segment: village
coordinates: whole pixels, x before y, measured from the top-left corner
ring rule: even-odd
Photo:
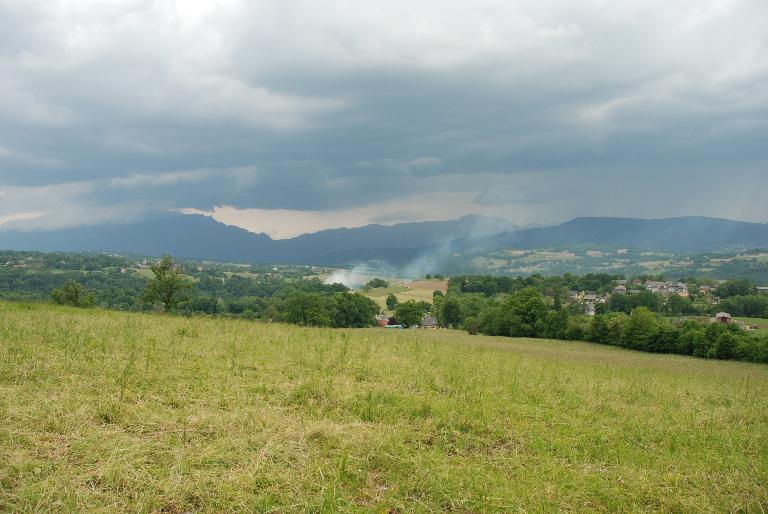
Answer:
[[[717,287],[713,285],[696,285],[694,294],[687,283],[679,281],[660,281],[635,279],[631,280],[622,279],[614,281],[614,286],[611,292],[599,293],[595,291],[570,291],[569,296],[570,303],[589,316],[594,316],[599,310],[598,306],[607,304],[613,295],[636,295],[646,292],[658,295],[665,299],[675,295],[687,299],[696,299],[699,304],[710,305],[720,305],[720,298],[715,294]],[[747,331],[757,330],[757,325],[749,323],[736,319],[727,312],[718,312],[708,318],[710,323],[734,324]],[[768,286],[758,286],[754,288],[758,294],[768,294]]]

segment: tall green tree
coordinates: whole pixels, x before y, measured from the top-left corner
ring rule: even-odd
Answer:
[[[461,304],[460,303],[456,296],[448,296],[443,303],[442,316],[443,322],[450,327],[459,327],[462,322]]]
[[[399,323],[403,324],[405,326],[419,325],[425,311],[421,303],[413,300],[408,300],[397,305],[395,316]]]
[[[388,310],[394,310],[396,309],[398,305],[398,301],[397,297],[393,294],[389,294],[386,298],[385,302]]]
[[[553,304],[553,310],[558,311],[562,309],[562,302],[561,298],[560,293],[559,291],[555,291],[554,295]]]
[[[359,328],[372,326],[379,309],[377,304],[369,298],[357,293],[342,292],[333,294],[331,304],[332,308],[331,321],[333,327],[337,328],[350,327]]]
[[[161,260],[156,262],[151,265],[151,270],[155,277],[148,283],[141,300],[148,303],[161,302],[165,311],[167,312],[177,307],[179,303],[186,299],[187,295],[187,291],[191,288],[191,284],[184,277],[181,268],[174,264],[172,259],[169,255],[165,255]]]
[[[624,328],[624,340],[627,347],[639,350],[648,351],[652,340],[652,336],[656,328],[657,324],[656,318],[653,312],[645,306],[634,308]]]
[[[332,300],[326,296],[316,293],[296,293],[287,300],[284,313],[284,321],[295,324],[310,326],[329,327],[333,325],[333,309]]]

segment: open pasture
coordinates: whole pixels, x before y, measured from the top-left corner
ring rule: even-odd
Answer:
[[[639,353],[593,344],[474,336],[454,331],[329,330],[241,321],[57,308],[43,304],[0,303],[0,511],[191,512],[500,512],[568,510],[578,512],[762,512],[768,509],[768,366]]]

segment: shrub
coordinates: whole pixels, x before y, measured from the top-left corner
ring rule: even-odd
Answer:
[[[61,287],[53,290],[51,296],[54,302],[61,305],[69,305],[79,307],[88,307],[94,305],[94,298],[93,294],[89,293],[83,285],[73,280],[67,280]]]

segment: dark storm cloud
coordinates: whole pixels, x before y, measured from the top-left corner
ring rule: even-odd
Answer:
[[[693,184],[698,194],[734,201],[727,215],[760,218],[768,214],[758,207],[742,208],[755,188],[731,189],[733,176],[761,183],[766,164],[765,135],[768,128],[768,6],[760,0],[605,3],[601,1],[573,2],[388,2],[385,6],[349,1],[323,2],[129,0],[108,4],[88,0],[32,1],[9,0],[0,5],[0,216],[47,211],[49,218],[72,224],[160,209],[232,207],[318,211],[355,208],[418,193],[474,193],[477,212],[493,207],[530,221],[599,213],[653,216],[723,213],[710,203],[682,202],[671,189]],[[395,219],[399,213],[379,212],[370,219]]]

